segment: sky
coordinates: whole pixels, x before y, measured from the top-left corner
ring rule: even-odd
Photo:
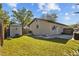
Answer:
[[[57,20],[57,22],[62,23],[68,25],[79,23],[79,14],[77,14],[73,13],[79,11],[79,5],[77,5],[73,3],[3,3],[2,6],[3,6],[3,10],[8,11],[10,16],[13,14],[12,11],[13,10],[17,11],[17,9],[27,8],[25,9],[30,10],[32,11],[35,18],[38,18],[42,16],[42,14],[45,14],[50,13],[48,14],[56,13],[58,17]]]

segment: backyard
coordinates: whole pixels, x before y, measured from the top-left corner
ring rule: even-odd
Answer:
[[[0,55],[3,56],[66,56],[71,55],[71,56],[75,55],[79,55],[78,51],[79,53],[79,41],[78,40],[74,40],[60,39],[48,39],[38,38],[30,36],[22,36],[18,38],[11,38],[4,40],[4,46],[2,47],[0,47]]]

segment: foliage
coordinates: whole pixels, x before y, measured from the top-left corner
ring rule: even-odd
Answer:
[[[8,12],[5,11],[3,10],[2,10],[2,7],[0,5],[1,9],[0,9],[0,20],[3,21],[4,25],[6,27],[7,25],[9,25],[9,18],[11,18],[9,17]],[[1,5],[1,4],[0,4]]]
[[[2,4],[0,2],[0,11],[2,8]]]
[[[10,21],[10,24],[16,24],[16,22],[14,21]]]
[[[30,22],[31,22],[33,16],[32,11],[28,10],[27,11],[24,7],[23,9],[19,9],[16,11],[13,10],[12,13],[13,11],[13,17],[15,18],[15,22],[16,21],[22,25],[22,34],[24,34],[24,26],[25,26]]]
[[[79,24],[73,24],[69,26],[73,28],[78,28],[79,26]]]
[[[66,56],[70,55],[71,56],[75,55],[79,55],[79,50],[78,52],[79,48],[79,41],[73,40],[58,39],[50,39],[36,38],[28,36],[21,36],[23,37],[15,38],[11,38],[11,40],[5,40],[4,42],[4,46],[0,48],[0,55],[11,56],[25,56],[23,55],[28,56]]]
[[[20,22],[22,25],[23,26],[27,25],[31,20],[33,16],[32,11],[28,10],[27,11],[24,7],[23,9],[19,9],[16,11],[12,11],[13,13],[13,17],[14,17],[16,21]]]

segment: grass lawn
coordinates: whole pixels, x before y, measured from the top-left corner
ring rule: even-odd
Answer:
[[[4,40],[4,46],[2,47],[0,47],[0,55],[9,56],[61,56],[64,55],[62,56],[69,55],[79,55],[78,50],[79,52],[79,41],[73,40],[58,39],[47,39],[35,38],[28,36],[24,36],[17,38],[13,38],[10,40]]]

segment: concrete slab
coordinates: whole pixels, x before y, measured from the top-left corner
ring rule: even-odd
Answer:
[[[72,35],[50,35],[48,36],[38,36],[36,37],[46,38],[50,38],[48,39],[53,38],[57,38],[68,39],[72,39]]]

